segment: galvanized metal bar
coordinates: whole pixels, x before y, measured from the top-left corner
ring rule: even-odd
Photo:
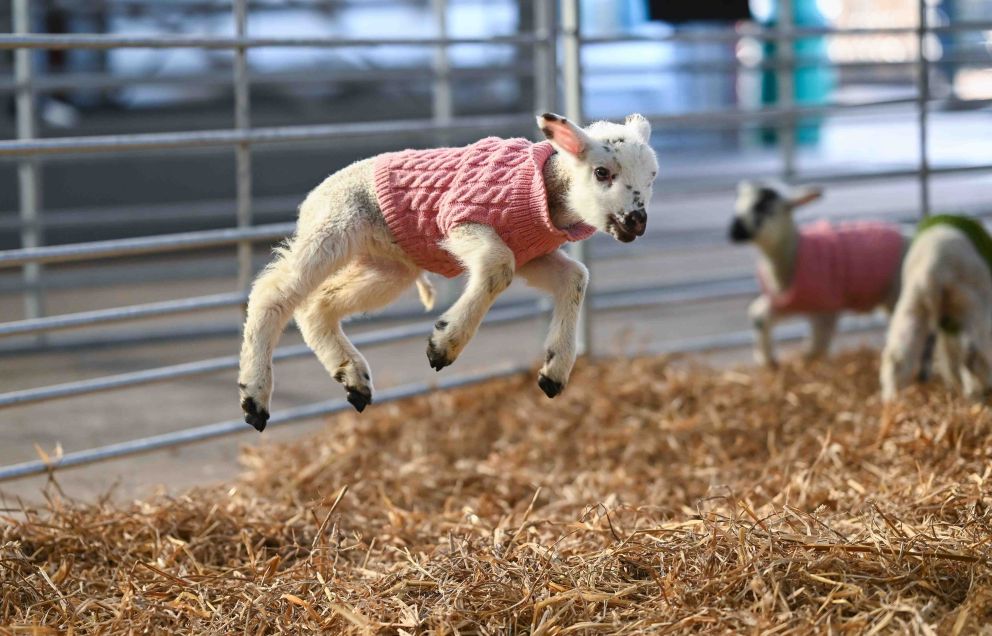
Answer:
[[[918,14],[919,24],[917,41],[918,45],[918,100],[917,104],[918,112],[919,160],[919,174],[920,216],[926,218],[930,213],[930,172],[928,128],[928,113],[930,92],[929,81],[930,66],[927,55],[928,33],[928,8],[926,0],[918,0]]]
[[[0,268],[20,266],[32,262],[46,263],[80,261],[102,258],[171,252],[229,245],[245,240],[262,241],[282,238],[293,231],[295,223],[280,223],[256,226],[243,230],[236,229],[212,230],[145,237],[14,250],[0,251]],[[836,183],[877,180],[917,176],[917,169],[899,169],[862,173],[805,173],[797,176],[818,181]],[[950,175],[992,171],[992,164],[931,167],[928,172],[932,175]],[[723,185],[723,181],[708,181],[697,186],[702,189]]]
[[[82,395],[198,376],[237,368],[239,363],[238,356],[233,355],[110,376],[0,394],[0,408],[4,408]],[[406,325],[357,334],[350,338],[356,347],[380,345],[401,341],[416,337],[428,337],[432,332],[433,326],[428,322],[423,324]],[[507,324],[535,318],[545,312],[536,302],[527,305],[491,311],[484,321],[485,325]],[[303,344],[278,349],[272,358],[277,361],[295,358],[310,354],[310,349]]]
[[[53,462],[31,461],[0,468],[0,482],[72,467],[203,441],[227,435],[252,430],[241,420],[231,420],[223,422],[66,454]],[[470,375],[447,379],[434,383],[416,383],[383,390],[376,395],[375,404],[382,404],[439,390],[448,390],[529,371],[529,364],[503,367]],[[693,353],[745,346],[753,342],[753,331],[748,330],[679,340],[648,348],[652,353]],[[345,400],[331,400],[299,407],[277,411],[269,422],[270,428],[305,419],[349,410],[351,406]],[[843,333],[856,333],[877,329],[884,323],[878,319],[842,320],[839,331]],[[806,335],[804,329],[787,327],[777,331],[776,341],[781,342],[800,339]]]
[[[808,27],[794,28],[780,32],[776,30],[749,25],[743,25],[725,29],[702,32],[680,32],[645,34],[614,33],[580,38],[583,45],[598,45],[622,42],[685,42],[689,43],[718,42],[735,42],[743,38],[749,38],[776,41],[782,39],[794,40],[811,37],[830,36],[842,36],[854,37],[878,35],[883,36],[916,35],[917,31],[916,27],[873,27],[837,29],[829,27]],[[961,21],[953,24],[932,27],[930,32],[942,35],[965,32],[992,30],[992,21]]]
[[[226,356],[138,371],[17,391],[0,394],[0,409],[102,392],[194,377],[237,368],[238,364],[237,356]],[[304,344],[281,348],[274,353],[274,360],[284,360],[301,357],[311,352]]]
[[[756,110],[737,110],[711,111],[696,113],[684,113],[669,115],[646,115],[652,125],[660,126],[717,125],[727,125],[745,122],[776,122],[784,118],[838,114],[856,111],[890,108],[894,106],[915,105],[917,97],[898,98],[860,102],[847,102],[819,105],[764,108]]]
[[[45,473],[50,471],[99,462],[207,440],[236,433],[248,432],[252,430],[244,421],[238,419],[183,430],[65,454],[51,462],[35,460],[0,468],[0,482]],[[500,367],[486,371],[437,381],[409,384],[379,391],[375,397],[375,404],[383,404],[440,390],[448,390],[468,386],[482,381],[505,377],[526,371],[528,367],[517,365]],[[347,401],[337,399],[276,411],[268,424],[268,430],[297,421],[349,410],[351,406]]]
[[[40,166],[35,158],[25,157],[17,164],[18,183],[21,248],[36,248],[42,244]],[[15,105],[17,138],[21,140],[30,140],[36,137],[36,106],[32,83],[32,50],[16,50],[14,54],[15,78],[17,89]],[[27,319],[35,319],[44,315],[43,283],[43,270],[39,263],[26,263],[21,270],[25,287],[24,298],[24,314]],[[27,33],[31,31],[29,0],[13,0],[12,7],[13,28],[16,33]]]
[[[98,258],[115,257],[188,250],[229,245],[246,240],[259,241],[279,239],[290,233],[296,225],[291,223],[283,223],[257,226],[245,229],[208,230],[128,239],[111,240],[14,250],[0,251],[0,268],[18,266],[31,262],[44,263],[90,260]]]
[[[32,83],[35,93],[70,90],[106,89],[136,86],[190,86],[220,87],[230,85],[230,72],[211,72],[195,74],[141,75],[114,75],[96,72],[89,73],[79,72],[34,77]],[[322,84],[337,82],[428,81],[435,76],[431,68],[389,69],[378,68],[357,70],[343,69],[249,73],[249,85]],[[743,65],[740,61],[721,62],[699,61],[664,63],[650,68],[647,72],[654,73],[677,71],[730,73],[740,70],[778,70],[782,65],[772,60],[764,60],[754,65]],[[797,56],[794,60],[795,67],[827,67],[839,70],[917,68],[917,60],[893,62],[881,61],[835,62],[827,58]],[[476,79],[510,75],[525,77],[534,77],[533,65],[507,65],[479,68],[450,67],[449,73],[452,79]],[[588,76],[628,74],[645,74],[645,66],[616,64],[606,68],[597,67],[585,69],[584,74]],[[989,66],[988,56],[960,56],[948,55],[941,58],[941,62],[954,65]],[[0,93],[17,91],[17,81],[12,77],[0,77]],[[962,100],[969,104],[982,100]],[[538,44],[539,49],[545,48],[545,44]]]
[[[169,2],[163,3],[156,0],[84,0],[48,0],[49,5],[60,9],[78,11],[127,11],[128,15],[173,14],[184,11],[195,13],[213,12],[220,13],[229,11],[229,3],[224,0],[194,2],[187,0],[180,2]],[[391,6],[396,4],[396,0],[280,0],[276,2],[263,0],[250,2],[250,7],[259,10],[281,11],[288,8],[299,9],[322,9],[374,5],[384,5]]]
[[[405,135],[422,137],[439,131],[514,130],[533,124],[532,114],[519,115],[459,117],[444,125],[424,120],[397,120],[386,122],[376,122],[259,128],[242,131],[223,130],[53,138],[26,141],[10,140],[0,141],[0,158],[28,156],[126,152],[152,150],[235,146],[241,143],[261,144],[274,143],[309,142],[325,139],[347,139]],[[717,124],[724,125],[734,121],[755,121],[776,120],[786,116],[812,116],[917,103],[917,97],[786,108],[769,108],[757,110],[734,110],[648,116],[651,122],[660,126]]]
[[[646,347],[645,352],[653,354],[697,353],[751,346],[754,342],[754,330],[733,331],[715,335],[692,337]],[[837,332],[843,334],[863,333],[884,328],[886,320],[875,316],[850,316],[841,319]],[[784,325],[776,329],[774,338],[775,342],[788,342],[802,339],[808,336],[808,327],[804,324]]]
[[[561,26],[563,39],[562,54],[562,69],[565,116],[577,125],[581,125],[584,119],[582,84],[581,45],[581,17],[579,0],[561,0]],[[577,351],[579,355],[593,355],[594,345],[590,311],[587,303],[583,303],[580,309],[577,328]],[[590,267],[587,242],[580,241],[568,244],[567,250],[572,257]],[[591,277],[587,294],[594,292]]]
[[[533,73],[534,107],[535,113],[552,112],[557,108],[558,92],[557,45],[556,30],[556,3],[552,0],[533,0],[534,20],[534,30],[539,39],[534,51]]]
[[[557,55],[558,30],[557,17],[557,0],[532,0],[532,28],[539,37],[543,36],[542,42],[535,46],[533,53],[533,70],[531,87],[534,113],[557,112],[559,95],[559,79]],[[552,301],[550,297],[542,296],[539,300],[540,306],[547,312],[544,319],[535,324],[539,344],[544,342],[551,324]]]
[[[66,155],[99,152],[159,150],[181,148],[227,147],[243,143],[260,144],[273,143],[310,142],[328,139],[346,139],[405,136],[424,137],[440,131],[515,130],[532,122],[532,114],[522,115],[492,115],[458,118],[445,125],[440,125],[428,120],[399,120],[338,124],[254,128],[249,130],[220,130],[54,138],[25,141],[9,140],[0,141],[0,157],[10,157],[50,155]]]
[[[244,229],[252,226],[252,178],[251,145],[246,142],[240,142],[235,149],[236,169],[236,212],[237,228]],[[238,46],[235,50],[234,63],[234,73],[235,129],[240,132],[245,132],[250,129],[250,90],[248,79],[247,48]],[[238,243],[237,254],[238,267],[237,286],[239,290],[248,290],[253,277],[252,254],[253,243],[249,240],[244,240]],[[234,13],[235,33],[238,39],[246,38],[247,27],[247,0],[234,0]]]
[[[45,228],[92,227],[96,225],[129,222],[133,227],[145,222],[157,224],[163,220],[213,220],[230,219],[237,210],[229,197],[164,203],[141,204],[141,218],[137,218],[135,205],[99,205],[46,210]],[[253,212],[255,216],[293,213],[302,199],[299,194],[253,197]],[[0,212],[0,231],[20,228],[18,219],[4,218],[5,212]]]
[[[23,49],[45,49],[54,50],[77,49],[94,49],[98,50],[136,48],[187,48],[224,49],[272,47],[341,48],[355,47],[465,45],[524,45],[533,44],[537,41],[532,34],[525,34],[485,37],[441,38],[356,38],[316,37],[243,37],[197,36],[173,34],[158,36],[153,35],[143,36],[92,34],[77,34],[55,35],[29,34],[25,35],[0,35],[0,50]]]
[[[866,172],[821,172],[813,171],[796,173],[795,180],[822,183],[847,183],[904,178],[918,178],[918,167],[901,169],[881,170]],[[735,177],[723,178],[682,179],[678,181],[661,181],[656,185],[655,192],[667,195],[707,192],[733,187],[739,180]],[[929,171],[930,175],[953,175],[988,172],[992,171],[992,164],[977,164],[973,165],[931,167]]]
[[[139,224],[143,219],[133,219],[134,206],[89,206],[78,208],[62,208],[55,210],[46,210],[45,223],[46,228],[90,227],[101,224],[112,224],[127,221]],[[207,199],[187,202],[143,205],[142,210],[150,220],[213,219],[231,218],[232,206],[229,199]],[[871,180],[892,177],[914,176],[916,168],[912,170],[902,170],[846,172],[823,172],[809,171],[797,175],[798,179],[819,179],[836,182]],[[278,195],[274,196],[253,196],[253,213],[256,220],[278,214],[291,214],[301,199],[296,195]],[[707,187],[720,188],[736,183],[736,178],[731,179],[669,180],[661,178],[655,190],[667,193],[689,191]],[[992,170],[992,164],[931,167],[931,174],[952,174]],[[11,217],[5,217],[6,212],[0,212],[0,231],[19,231],[21,224],[14,211]],[[681,184],[688,184],[690,188],[682,189]]]
[[[755,294],[758,290],[752,275],[737,277],[724,277],[691,281],[684,283],[602,290],[589,297],[590,309],[594,311],[606,311],[663,305],[668,306],[709,300],[735,298]],[[161,341],[169,336],[176,340],[207,336],[234,335],[238,330],[236,325],[213,324],[197,327],[165,330],[157,329],[143,333],[133,331],[108,337],[104,335],[88,340],[60,341],[56,346],[77,348],[146,341]],[[715,232],[683,233],[651,242],[656,249],[694,249],[724,245],[725,241]],[[424,315],[416,310],[382,313],[348,322],[354,324],[370,325],[380,322],[390,322],[419,319]],[[507,312],[532,306],[536,300],[502,302],[494,308],[497,318]],[[536,298],[538,317],[550,315],[551,307],[544,296]],[[176,313],[200,311],[199,299],[192,298],[188,310],[182,307],[183,301],[167,301],[177,303]],[[909,231],[916,223],[918,217],[903,215],[889,218],[894,222],[904,224]],[[606,260],[622,260],[630,258],[629,253],[618,251],[600,258]],[[240,298],[234,297],[228,302],[219,295],[216,306],[220,308],[239,304]],[[13,346],[0,349],[0,355],[28,350],[23,347]],[[975,213],[976,218],[992,218],[989,213]],[[73,320],[77,314],[52,317]],[[139,305],[122,309],[141,309],[146,306]],[[132,316],[124,316],[121,320],[129,320]],[[203,297],[208,302],[212,297]]]
[[[48,0],[50,6],[77,11],[126,11],[127,15],[172,14],[187,12],[195,14],[226,13],[230,7],[230,3],[224,0],[194,2],[187,0],[179,2],[161,2],[157,0],[84,0]],[[251,9],[262,11],[280,11],[288,8],[322,10],[338,8],[374,6],[396,6],[396,0],[279,0],[275,2],[268,0],[254,0],[248,4]]]
[[[450,124],[454,115],[449,56],[447,46],[439,43],[433,50],[432,111],[433,122],[441,127]],[[447,38],[448,32],[448,22],[447,18],[448,0],[431,0],[431,7],[438,39],[443,40]],[[441,135],[438,141],[447,146],[445,137]]]
[[[121,75],[98,72],[74,72],[33,78],[35,93],[60,90],[108,89],[135,86],[230,86],[231,74],[227,72],[208,72],[193,74],[135,75]],[[279,71],[248,74],[250,85],[321,84],[340,82],[419,81],[432,79],[434,74],[432,68],[391,68],[357,69],[332,68],[328,69],[309,69],[305,71]],[[484,67],[460,67],[448,69],[452,79],[477,79],[509,75],[530,76],[534,72],[530,65],[501,64]],[[14,91],[18,85],[13,78],[0,77],[0,92]]]
[[[182,35],[138,36],[91,34],[29,35],[0,35],[0,50],[27,49],[52,49],[189,48],[222,49],[269,47],[306,47],[319,48],[352,47],[460,45],[464,44],[493,45],[519,45],[536,43],[537,39],[532,33],[482,38],[348,38],[313,37],[254,37],[240,38],[217,36],[192,36]],[[820,36],[902,35],[917,33],[915,28],[881,28],[839,29],[803,27],[782,33],[769,29],[741,27],[720,32],[661,34],[657,35],[627,34],[582,38],[582,44],[594,45],[615,42],[658,41],[707,42],[733,42],[745,37],[772,40],[784,38],[791,39]],[[940,34],[992,30],[992,22],[975,21],[933,27],[930,32]]]
[[[785,37],[775,39],[776,56],[781,65],[776,73],[777,95],[777,105],[784,110],[791,110],[795,103],[795,89],[793,60],[795,56],[795,48],[792,40]],[[779,144],[782,155],[782,177],[784,181],[791,182],[795,176],[796,168],[796,119],[791,115],[786,115],[778,127]],[[793,0],[777,0],[778,14],[775,29],[783,34],[794,30]]]
[[[91,327],[118,322],[213,310],[242,305],[247,299],[245,292],[230,292],[219,294],[89,311],[10,322],[0,323],[0,337],[7,337],[60,330]]]

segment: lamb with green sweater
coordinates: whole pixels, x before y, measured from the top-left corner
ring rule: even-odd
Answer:
[[[883,400],[890,403],[917,373],[928,334],[936,334],[934,357],[935,369],[947,383],[974,399],[982,398],[992,386],[992,238],[978,220],[958,215],[937,215],[926,219],[920,223],[903,265],[903,290],[891,320],[882,357],[880,376]]]

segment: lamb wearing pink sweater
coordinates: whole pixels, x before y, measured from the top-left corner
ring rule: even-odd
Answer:
[[[305,341],[331,376],[345,388],[348,400],[360,413],[374,398],[369,364],[340,329],[343,317],[384,307],[415,282],[428,309],[434,296],[425,271],[450,277],[466,273],[466,287],[460,298],[437,320],[427,346],[428,363],[437,371],[453,363],[476,332],[493,302],[519,273],[527,283],[553,295],[553,311],[537,384],[548,397],[556,397],[566,385],[576,357],[577,320],[589,277],[586,268],[557,248],[566,242],[586,239],[599,229],[626,243],[644,234],[658,163],[650,144],[650,123],[640,115],[630,115],[623,124],[597,122],[585,128],[549,112],[537,118],[547,141],[536,144],[524,139],[487,138],[465,147],[393,152],[357,162],[332,175],[310,192],[300,207],[296,232],[254,282],[249,298],[241,352],[238,385],[245,421],[261,432],[268,422],[273,384],[272,355],[281,331],[294,315]]]
[[[908,243],[897,225],[877,222],[850,222],[833,225],[824,221],[801,229],[796,227],[792,214],[794,209],[819,198],[822,191],[814,188],[800,188],[788,194],[774,187],[743,182],[739,187],[736,213],[730,229],[730,237],[734,242],[753,241],[762,252],[758,275],[763,294],[750,305],[749,314],[756,333],[756,357],[759,363],[773,367],[776,363],[772,347],[771,328],[777,319],[791,315],[804,315],[810,320],[811,338],[805,352],[807,360],[819,357],[827,352],[840,314],[845,311],[864,313],[882,307],[891,313],[899,297],[901,265]]]

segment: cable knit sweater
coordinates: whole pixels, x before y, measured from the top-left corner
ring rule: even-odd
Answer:
[[[555,151],[549,142],[535,144],[525,139],[504,139],[489,137],[465,147],[402,151],[380,155],[374,164],[376,194],[386,222],[397,243],[419,267],[451,278],[462,272],[463,266],[440,245],[454,227],[469,223],[485,224],[493,228],[514,254],[517,267],[557,249],[565,242],[583,240],[596,231],[582,222],[561,230],[551,223],[543,174],[544,164]]]
[[[759,272],[759,279],[765,294],[771,298],[774,308],[786,313],[838,312],[842,310],[867,311],[884,303],[900,268],[905,241],[898,226],[886,223],[870,222],[844,223],[834,226],[825,221],[801,229],[792,280],[789,287],[777,294],[772,292],[773,285],[764,278],[765,272]]]

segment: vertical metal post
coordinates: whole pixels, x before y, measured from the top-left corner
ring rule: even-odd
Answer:
[[[558,88],[556,22],[555,2],[551,0],[534,0],[534,32],[538,40],[535,44],[533,57],[534,63],[533,71],[534,107],[535,113],[550,112],[556,110]]]
[[[432,117],[434,122],[441,125],[449,124],[453,117],[454,111],[451,84],[450,64],[447,46],[442,43],[434,47],[432,65],[433,76],[432,85]],[[448,0],[431,0],[431,7],[435,22],[436,36],[441,39],[448,39]],[[459,292],[450,281],[439,281],[439,305],[443,306],[451,303]],[[446,146],[451,144],[452,137],[449,133],[441,131],[434,134],[435,144]]]
[[[250,143],[240,143],[235,150],[236,166],[237,227],[242,228],[250,227],[252,223],[252,169]],[[243,45],[235,48],[234,67],[235,128],[240,131],[250,129],[250,88],[248,82],[247,50]],[[253,276],[252,255],[252,242],[244,241],[238,244],[238,288],[246,291],[249,287]],[[234,11],[235,33],[238,38],[246,38],[247,26],[247,0],[234,0]]]
[[[442,124],[449,124],[453,116],[453,101],[451,85],[450,66],[447,47],[445,44],[439,44],[434,48],[433,67],[432,113],[435,123]],[[444,39],[448,37],[447,13],[448,5],[448,0],[431,0],[432,9],[434,14],[437,34],[438,38]],[[439,135],[440,139],[444,139],[448,136],[443,133]]]
[[[930,213],[930,186],[929,182],[930,170],[928,144],[928,104],[930,91],[929,86],[929,63],[926,50],[928,35],[927,4],[926,0],[919,0],[918,59],[918,95],[917,104],[918,110],[919,156],[919,175],[921,216],[926,218]]]
[[[579,0],[561,0],[561,20],[563,36],[563,54],[562,67],[564,98],[564,115],[576,124],[581,124],[583,120],[581,54],[580,11]],[[586,299],[580,311],[578,326],[578,354],[593,355],[593,339],[591,317],[588,306],[592,290],[591,281]],[[590,266],[587,245],[583,242],[569,243],[569,252],[572,257]]]
[[[21,243],[24,248],[40,246],[42,241],[41,210],[40,167],[36,158],[23,158],[18,165],[18,178],[21,230]],[[22,48],[14,50],[16,93],[16,127],[18,139],[24,140],[36,137],[36,113],[34,91],[32,84],[32,49]],[[25,287],[24,305],[26,318],[38,318],[44,314],[43,279],[43,269],[40,263],[30,263],[23,266],[23,280]],[[13,29],[16,34],[31,33],[29,0],[13,0],[12,7]]]
[[[776,42],[777,61],[776,82],[778,86],[778,104],[783,110],[790,111],[795,107],[795,84],[794,80],[795,64],[795,41],[792,37],[795,25],[793,0],[778,0],[778,18],[776,26],[777,35]],[[782,172],[784,181],[791,182],[796,172],[796,118],[792,111],[784,115],[778,134],[782,155]]]

